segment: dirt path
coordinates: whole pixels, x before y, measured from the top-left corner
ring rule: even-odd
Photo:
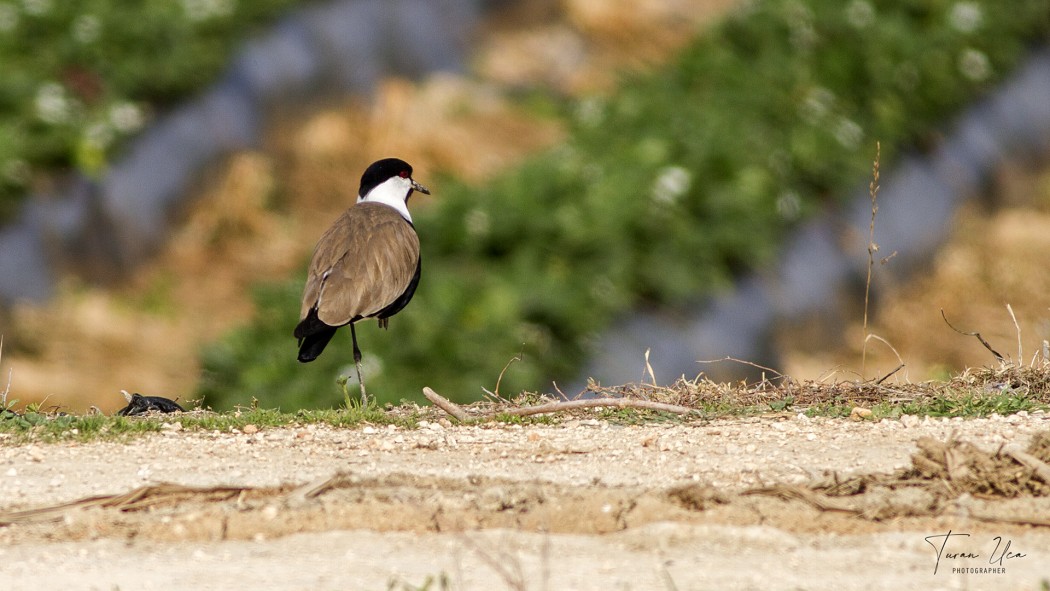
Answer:
[[[416,430],[370,427],[352,430],[315,427],[264,430],[254,433],[165,433],[125,443],[63,443],[0,447],[0,518],[17,522],[0,528],[0,589],[232,589],[416,589],[432,576],[435,590],[444,576],[450,589],[1037,589],[1050,570],[1050,529],[983,520],[1050,516],[1047,497],[992,501],[965,494],[937,517],[922,515],[931,498],[907,488],[892,494],[876,487],[849,498],[849,507],[884,517],[877,521],[859,517],[838,500],[832,510],[819,510],[792,486],[824,479],[886,473],[909,467],[920,436],[944,441],[952,435],[993,452],[1004,445],[1024,448],[1034,433],[1050,429],[1050,417],[1038,413],[986,419],[861,422],[790,415],[679,424],[618,425],[596,420],[568,420],[559,425],[468,427],[428,423]],[[28,514],[15,513],[99,495],[121,495],[148,485],[155,487],[107,501],[111,506]],[[935,576],[936,551],[924,538],[949,532],[971,534],[951,537]],[[1003,573],[952,572],[952,567],[997,568],[1008,538],[1014,558],[1002,560]],[[981,555],[977,558],[946,558],[951,551]]]

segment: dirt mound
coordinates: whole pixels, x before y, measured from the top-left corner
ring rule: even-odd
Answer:
[[[1050,527],[1050,521],[1038,517],[1050,509],[1050,471],[1043,460],[1050,449],[1050,430],[1036,435],[1027,451],[1012,448],[987,451],[965,441],[919,438],[911,467],[888,474],[867,474],[843,480],[835,476],[803,485],[781,484],[729,493],[699,482],[665,488],[608,485],[597,482],[583,485],[479,476],[456,478],[398,473],[367,477],[343,472],[305,484],[268,487],[228,486],[198,487],[157,483],[117,495],[94,496],[69,503],[0,514],[0,526],[18,525],[17,538],[55,541],[106,538],[203,541],[269,539],[300,533],[355,529],[378,531],[453,532],[493,529],[576,534],[604,534],[658,522],[772,525],[790,531],[876,531],[892,520],[897,528],[904,517],[915,520],[914,526],[962,511],[978,521]],[[1003,499],[1025,501],[1003,515],[996,511]]]

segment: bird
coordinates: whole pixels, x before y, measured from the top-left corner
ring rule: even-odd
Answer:
[[[339,328],[349,325],[362,404],[367,404],[368,400],[361,369],[361,354],[354,325],[362,319],[377,318],[380,328],[387,328],[390,317],[402,310],[412,298],[420,281],[421,263],[420,243],[407,204],[414,191],[429,195],[430,191],[412,178],[413,169],[406,161],[396,158],[384,158],[369,165],[362,175],[356,203],[347,209],[320,238],[314,250],[304,286],[299,321],[293,332],[299,346],[298,361],[305,363],[316,360]]]

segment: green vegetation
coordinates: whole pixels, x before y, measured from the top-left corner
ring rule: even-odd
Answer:
[[[153,414],[145,417],[131,417],[96,415],[76,415],[45,413],[37,409],[28,409],[22,414],[0,412],[0,432],[14,435],[17,440],[60,441],[65,440],[88,441],[103,439],[119,439],[161,432],[176,425],[178,430],[227,433],[244,430],[249,424],[260,429],[279,427],[299,427],[315,424],[353,428],[364,424],[379,425],[394,425],[406,428],[415,428],[419,419],[419,408],[410,405],[398,408],[396,412],[387,412],[375,406],[322,410],[301,410],[294,412],[283,412],[273,409],[245,409],[220,413],[202,412],[168,415]]]
[[[301,0],[81,0],[0,0],[0,221],[11,214],[30,186],[44,175],[73,168],[94,176],[101,171],[125,138],[137,131],[157,112],[212,81],[229,62],[232,52],[250,31]]]
[[[951,115],[1003,77],[1021,58],[1030,44],[1050,33],[1050,0],[1017,0],[1006,11],[995,1],[835,0],[771,0],[747,3],[747,9],[706,32],[663,69],[626,80],[614,96],[588,99],[563,107],[572,138],[483,187],[447,182],[433,207],[414,213],[424,249],[423,278],[414,301],[382,332],[368,326],[359,332],[375,394],[396,398],[414,396],[427,384],[459,400],[474,399],[493,384],[507,361],[523,350],[523,360],[510,367],[502,381],[506,391],[542,388],[552,376],[572,376],[589,345],[616,315],[638,306],[681,306],[729,285],[737,274],[770,261],[784,232],[799,219],[865,181],[877,138],[882,143],[884,168],[902,150],[928,142]],[[298,277],[285,284],[259,288],[258,320],[204,351],[206,374],[202,390],[210,404],[226,407],[250,396],[281,405],[329,405],[339,396],[334,381],[350,362],[348,339],[339,336],[317,363],[298,367],[291,338],[301,285]]]
[[[961,417],[965,418],[984,417],[994,414],[1008,415],[1023,411],[1029,412],[1050,410],[1050,404],[1027,393],[1006,392],[982,393],[964,392],[963,393],[939,394],[904,403],[881,402],[871,406],[872,415],[869,420],[898,419],[906,414],[921,417]],[[804,412],[808,417],[849,417],[855,405],[845,400],[838,400],[809,407]]]

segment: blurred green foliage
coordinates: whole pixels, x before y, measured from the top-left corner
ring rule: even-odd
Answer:
[[[153,114],[212,81],[230,61],[232,52],[248,33],[301,0],[0,0],[0,221],[11,215],[35,179],[56,171],[76,169],[91,175],[100,173],[123,139],[139,130]]]
[[[432,206],[413,213],[423,248],[423,277],[414,301],[381,332],[370,322],[357,332],[364,351],[369,392],[388,399],[415,398],[425,384],[458,400],[477,399],[483,386],[492,389],[505,364],[522,350],[525,356],[506,371],[501,386],[503,393],[547,387],[552,376],[573,376],[590,344],[617,314],[640,305],[676,307],[729,285],[741,271],[769,261],[790,224],[869,179],[876,139],[882,142],[884,168],[900,150],[928,141],[953,113],[1004,76],[1037,40],[1045,41],[1050,30],[1050,0],[1014,0],[1007,8],[997,1],[893,0],[771,0],[748,2],[737,14],[706,32],[661,70],[627,79],[612,97],[586,99],[565,108],[571,139],[481,188],[448,182]],[[282,407],[329,406],[341,400],[335,376],[352,368],[349,335],[338,336],[316,363],[299,366],[292,331],[297,319],[302,278],[259,289],[257,320],[204,351],[203,394],[212,406],[230,406],[253,397]]]

